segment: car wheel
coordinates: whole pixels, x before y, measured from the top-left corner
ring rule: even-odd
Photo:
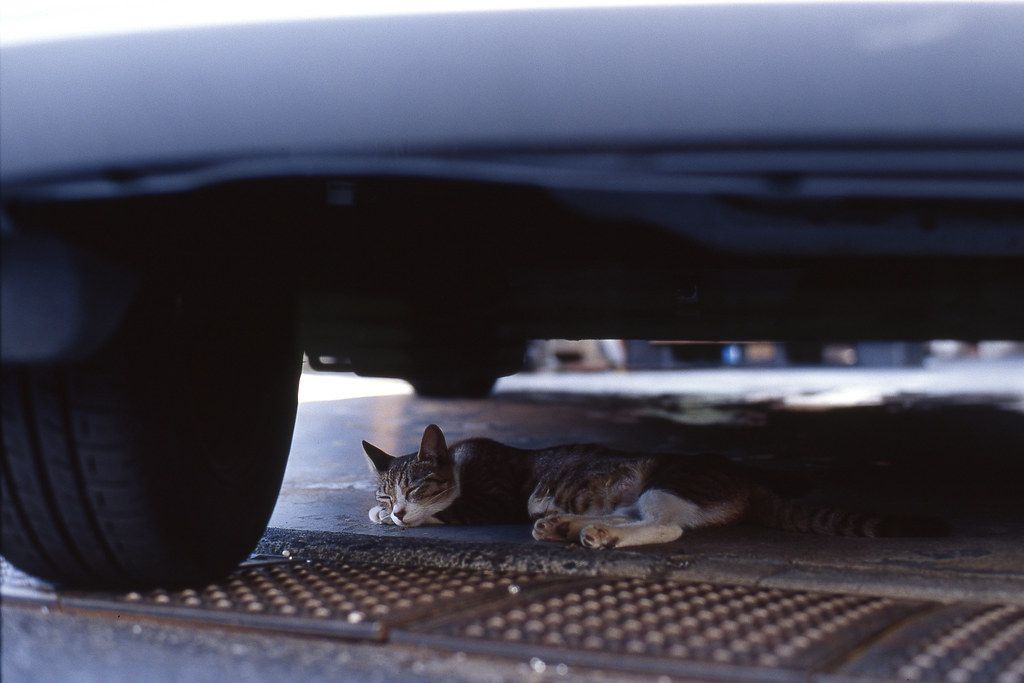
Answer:
[[[229,571],[250,552],[264,530],[279,492],[294,422],[300,361],[292,301],[247,291],[244,296],[175,291],[148,294],[132,311],[117,337],[100,354],[83,362],[51,367],[4,367],[2,391],[3,444],[2,461],[2,529],[0,553],[21,570],[60,584],[80,586],[176,585],[209,579]]]

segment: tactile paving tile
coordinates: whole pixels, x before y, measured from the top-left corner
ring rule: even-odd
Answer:
[[[634,579],[605,580],[585,587],[565,586],[527,593],[521,599],[415,626],[409,632],[392,634],[397,640],[421,641],[425,636],[439,646],[447,639],[465,649],[476,643],[481,651],[522,655],[542,651],[558,660],[596,665],[695,673],[681,664],[725,666],[733,677],[742,669],[770,668],[775,670],[810,671],[829,663],[903,618],[921,609],[924,604],[881,597],[830,594],[751,587]]]
[[[60,604],[69,608],[120,612],[258,628],[377,639],[384,637],[386,625],[448,613],[453,610],[517,593],[521,587],[544,582],[546,578],[535,575],[459,569],[381,565],[368,566],[345,563],[331,564],[275,561],[243,565],[224,580],[206,586],[175,591],[160,590],[114,594],[90,593],[64,593]]]
[[[0,563],[0,589],[5,600],[42,602],[58,609],[80,610],[121,617],[125,615],[356,639],[386,640],[455,650],[626,671],[660,673],[709,680],[807,681],[809,675],[833,673],[860,681],[888,681],[1024,683],[1024,607],[1011,605],[941,605],[892,598],[653,579],[554,576],[466,569],[273,559],[247,563],[222,581],[185,590],[118,593],[56,592]]]
[[[959,605],[934,612],[881,640],[845,669],[845,673],[872,679],[954,683],[1024,683],[1024,607],[1011,605],[981,606],[965,606]]]

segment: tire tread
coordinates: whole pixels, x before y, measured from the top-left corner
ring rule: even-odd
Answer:
[[[179,321],[158,296],[141,305],[107,348],[89,359],[53,367],[3,367],[0,397],[3,434],[0,456],[0,554],[20,569],[44,579],[72,586],[166,587],[210,579],[229,570],[250,551],[264,529],[280,487],[294,419],[297,383],[300,369],[293,304],[287,295],[249,301],[236,317],[206,302],[198,315]],[[242,338],[250,362],[220,371],[216,362]],[[201,438],[198,418],[213,426],[224,447],[214,448]],[[219,469],[235,462],[248,463],[246,468]]]

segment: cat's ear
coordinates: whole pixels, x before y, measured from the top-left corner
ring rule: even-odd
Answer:
[[[438,463],[444,463],[448,461],[450,457],[443,433],[437,425],[431,424],[426,427],[423,434],[416,460],[427,461]]]
[[[379,473],[387,470],[393,457],[377,447],[364,440],[362,444],[364,450],[371,466],[372,471]]]

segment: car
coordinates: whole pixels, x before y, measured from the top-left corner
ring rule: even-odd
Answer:
[[[1024,338],[1024,6],[993,4],[827,4],[799,3],[520,11],[283,21],[9,43],[0,52],[0,176],[2,180],[3,556],[29,573],[66,585],[179,585],[224,573],[249,552],[267,524],[287,459],[303,351],[314,367],[407,378],[426,395],[484,395],[497,377],[520,368],[527,340],[565,338],[818,341],[824,339]]]

